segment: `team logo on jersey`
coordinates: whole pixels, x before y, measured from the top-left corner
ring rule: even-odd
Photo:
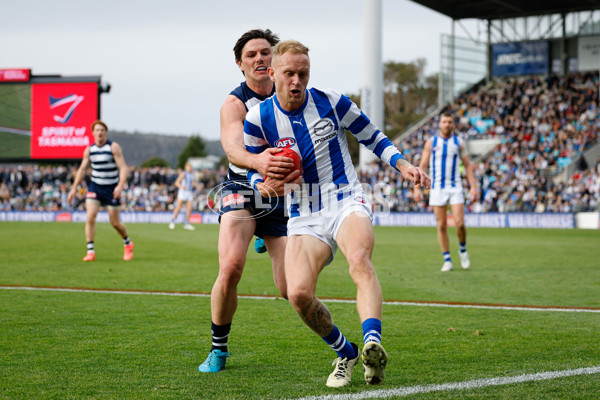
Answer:
[[[362,204],[366,204],[366,201],[364,197],[362,196],[356,196],[354,200]]]
[[[58,115],[54,115],[53,118],[56,122],[63,124],[67,123],[72,116],[74,111],[80,103],[84,100],[84,96],[73,94],[60,98],[49,96],[50,109],[54,109],[62,106],[66,104],[70,104],[70,106],[62,116]]]
[[[324,136],[328,134],[334,130],[335,126],[332,120],[328,118],[324,118],[320,120],[313,126],[312,131],[312,133],[317,136]]]
[[[294,146],[296,142],[295,138],[290,137],[286,137],[280,139],[275,142],[275,147],[280,148],[290,148]]]

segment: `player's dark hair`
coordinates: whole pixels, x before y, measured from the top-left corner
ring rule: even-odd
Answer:
[[[274,46],[280,41],[279,36],[268,29],[264,30],[260,29],[255,29],[247,32],[242,35],[238,40],[235,45],[233,49],[236,61],[241,61],[242,53],[243,48],[247,42],[253,39],[264,39],[268,41],[272,45],[270,46]]]
[[[443,117],[448,117],[453,119],[454,121],[454,115],[451,113],[447,111],[444,112],[440,114],[440,118]]]

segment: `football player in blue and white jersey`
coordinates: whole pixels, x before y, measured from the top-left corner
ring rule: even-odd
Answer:
[[[274,46],[272,64],[268,72],[276,87],[276,94],[248,111],[244,127],[244,138],[248,151],[258,154],[272,147],[287,147],[298,153],[302,160],[302,177],[289,196],[288,244],[286,248],[285,267],[288,299],[303,321],[337,353],[334,370],[327,379],[327,387],[341,387],[350,384],[352,371],[362,353],[365,381],[369,384],[379,384],[383,379],[388,356],[381,343],[382,291],[371,260],[374,243],[371,206],[352,165],[345,134],[346,129],[385,162],[399,170],[404,178],[428,187],[430,182],[424,171],[411,165],[388,139],[360,110],[349,98],[333,90],[307,89],[310,73],[310,61],[307,47],[297,41],[289,40]],[[357,287],[357,308],[362,325],[364,345],[361,353],[357,345],[347,340],[334,323],[328,309],[315,295],[318,277],[323,268],[332,260],[338,246],[347,259],[351,276]],[[264,177],[260,172],[249,170],[249,178],[254,188],[265,197],[275,194],[279,195],[290,190],[290,184],[281,191],[281,180],[270,176]]]
[[[184,229],[193,231],[195,229],[190,220],[193,208],[194,193],[193,192],[194,187],[199,188],[195,180],[193,168],[190,162],[185,163],[184,170],[180,172],[176,180],[173,185],[178,188],[176,203],[169,226],[170,229],[174,229],[176,219],[183,205],[183,201],[187,203],[186,208],[186,214],[185,218]]]
[[[440,115],[439,126],[439,134],[427,140],[423,150],[420,165],[422,169],[427,170],[428,163],[432,181],[431,190],[429,194],[429,205],[433,208],[437,224],[437,235],[444,261],[441,271],[446,272],[454,270],[450,253],[447,226],[447,206],[450,205],[451,212],[459,242],[459,255],[463,269],[469,269],[470,261],[466,246],[466,228],[464,222],[464,204],[465,200],[459,162],[463,164],[470,187],[470,194],[471,201],[475,201],[478,196],[477,184],[464,141],[454,134],[454,119],[451,113],[444,113]],[[414,201],[419,202],[423,200],[423,194],[419,186],[415,184],[414,193]]]
[[[212,344],[207,358],[198,368],[200,372],[213,373],[223,369],[230,354],[228,350],[228,338],[237,304],[237,287],[244,269],[248,247],[254,235],[264,238],[272,263],[274,281],[283,298],[287,298],[284,265],[285,246],[287,241],[287,218],[284,213],[283,202],[276,199],[271,203],[266,203],[254,193],[247,180],[247,168],[254,168],[271,177],[282,177],[293,165],[289,158],[277,156],[278,149],[270,149],[260,154],[252,154],[245,149],[243,135],[244,120],[248,108],[259,103],[274,93],[274,85],[267,72],[272,60],[272,48],[280,39],[269,30],[255,29],[242,34],[233,48],[237,65],[245,77],[245,81],[228,95],[220,110],[221,132],[221,142],[230,163],[228,177],[221,190],[220,223],[218,244],[219,262],[219,273],[211,292],[211,324]]]

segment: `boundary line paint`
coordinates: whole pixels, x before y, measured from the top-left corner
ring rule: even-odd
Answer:
[[[499,377],[441,384],[427,385],[423,385],[366,391],[356,393],[346,394],[313,396],[298,398],[294,400],[345,400],[380,399],[392,397],[405,397],[410,395],[442,391],[463,390],[529,382],[556,379],[566,377],[596,374],[600,373],[600,366],[558,371],[544,372],[507,377]]]
[[[412,306],[425,307],[461,308],[528,311],[578,312],[600,313],[600,308],[592,307],[574,307],[552,306],[518,305],[477,303],[447,302],[439,302],[397,301],[391,300],[382,302],[386,305]],[[9,290],[54,291],[61,292],[95,293],[114,294],[149,295],[185,297],[210,297],[210,293],[194,292],[162,291],[123,289],[107,289],[71,287],[31,286],[9,285],[0,285],[0,289]],[[242,295],[237,296],[242,299],[265,300],[274,300],[281,299],[281,297],[270,295]],[[320,301],[332,303],[348,303],[352,304],[357,303],[355,299],[334,298],[320,297]]]

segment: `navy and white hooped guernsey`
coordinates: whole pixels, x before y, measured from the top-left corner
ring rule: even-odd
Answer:
[[[248,87],[247,82],[241,82],[239,86],[229,93],[238,98],[244,105],[247,111],[256,105],[260,103],[269,97],[273,95],[275,91],[275,87],[273,85],[273,89],[269,96],[263,96],[258,94]],[[235,173],[241,175],[247,175],[247,169],[235,165],[231,163],[229,165],[229,169]]]
[[[89,154],[92,170],[91,181],[97,184],[105,186],[110,185],[116,185],[119,181],[119,170],[114,158],[111,147],[112,143],[109,139],[103,146],[98,146],[94,143],[89,148]]]
[[[244,138],[247,149],[253,153],[259,153],[270,147],[288,147],[297,152],[302,158],[303,175],[303,186],[309,186],[308,195],[299,196],[292,192],[288,205],[290,218],[309,213],[317,212],[332,201],[339,201],[356,191],[360,193],[361,189],[348,149],[345,130],[349,130],[357,139],[383,161],[394,167],[397,161],[405,158],[390,141],[349,98],[332,89],[322,90],[311,88],[306,91],[306,100],[298,110],[288,112],[281,108],[276,94],[248,111],[244,128]],[[252,186],[256,188],[256,183],[265,179],[256,170],[249,170],[248,177]]]

